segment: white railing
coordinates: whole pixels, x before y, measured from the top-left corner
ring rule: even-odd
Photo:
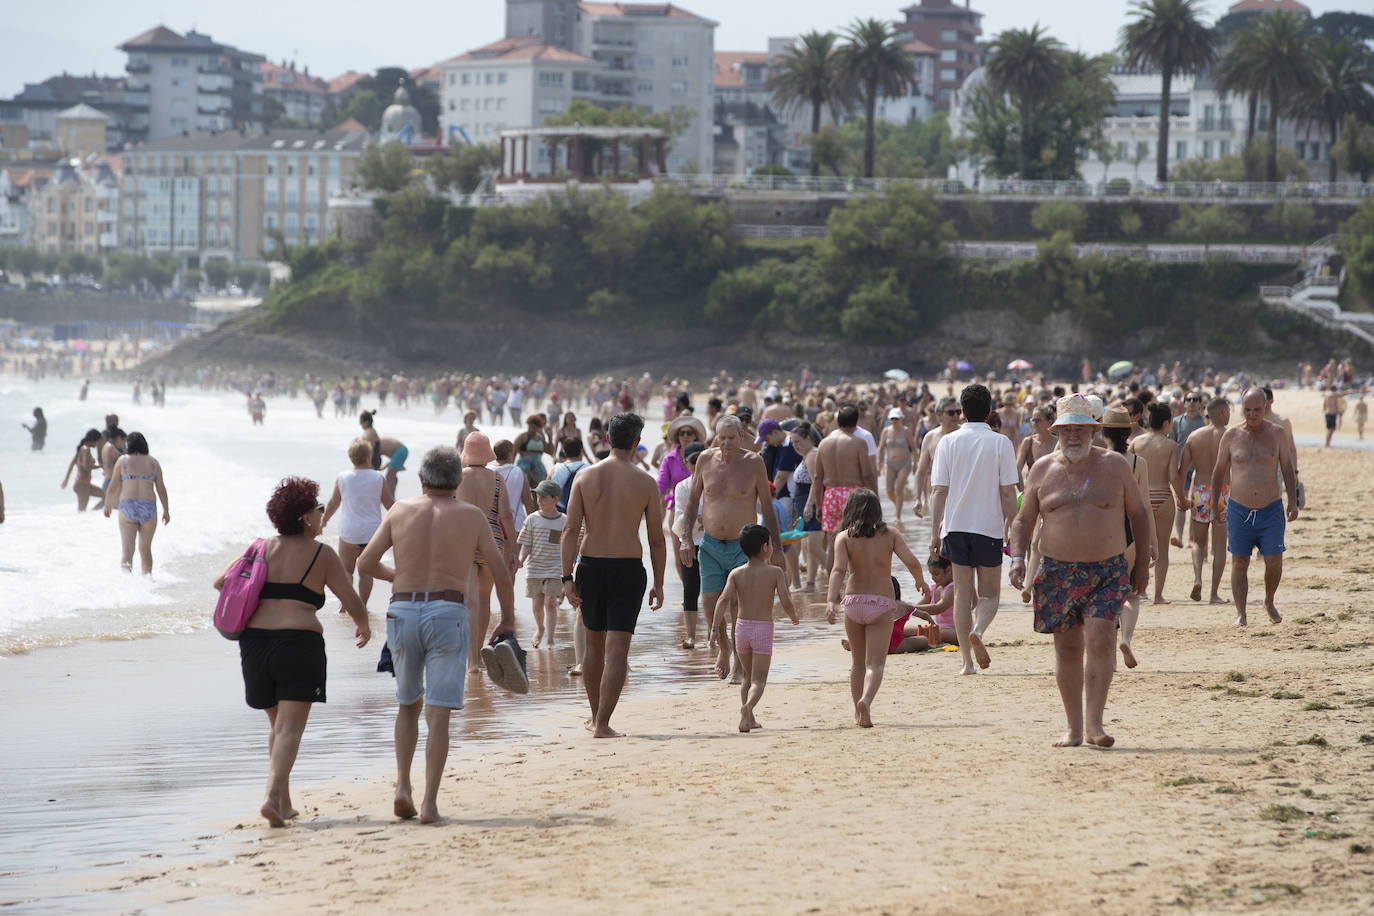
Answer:
[[[1323,299],[1297,298],[1296,293],[1309,285],[1305,279],[1298,287],[1276,286],[1260,286],[1260,298],[1268,304],[1277,305],[1305,315],[1328,327],[1350,333],[1374,346],[1374,313],[1355,313],[1345,311],[1332,301]],[[1337,278],[1316,278],[1311,286],[1327,286],[1330,279],[1338,282]]]
[[[823,238],[828,235],[828,229],[825,225],[815,226],[757,225],[737,225],[733,226],[735,235],[742,238],[777,239],[802,239]]]
[[[1358,199],[1374,197],[1374,183],[1338,182],[1134,182],[1118,179],[1110,182],[1068,181],[1027,181],[985,178],[970,183],[955,179],[864,178],[760,175],[750,176],[704,174],[675,174],[659,177],[658,181],[692,189],[728,192],[824,193],[851,194],[885,190],[901,186],[921,187],[943,195],[977,194],[981,196],[1107,198],[1132,196],[1207,200]]]

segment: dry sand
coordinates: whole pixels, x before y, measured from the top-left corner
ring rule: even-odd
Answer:
[[[847,687],[848,656],[837,644],[789,647],[786,623],[779,627],[778,654],[812,652],[820,678],[770,683],[758,713],[763,731],[738,734],[738,688],[710,685],[683,697],[637,700],[632,680],[615,721],[628,738],[596,742],[580,729],[581,706],[549,737],[473,747],[451,762],[439,803],[451,821],[430,828],[392,818],[389,760],[370,782],[297,788],[302,818],[293,829],[269,830],[253,817],[258,798],[244,798],[244,822],[206,825],[217,838],[213,858],[168,869],[140,868],[98,887],[198,909],[210,903],[273,911],[353,912],[397,905],[463,912],[922,912],[1229,911],[1374,912],[1374,648],[1368,517],[1374,454],[1303,448],[1300,459],[1310,507],[1290,530],[1280,626],[1231,627],[1233,610],[1188,601],[1192,568],[1185,552],[1174,550],[1165,607],[1144,606],[1135,643],[1141,667],[1117,675],[1106,715],[1114,750],[1051,748],[1063,726],[1048,637],[1037,636],[1009,587],[990,637],[993,666],[979,677],[958,678],[952,653],[891,657],[869,731],[853,727]],[[1300,413],[1313,395],[1280,394],[1303,432],[1318,432],[1321,418]],[[1263,596],[1256,561],[1250,593]]]

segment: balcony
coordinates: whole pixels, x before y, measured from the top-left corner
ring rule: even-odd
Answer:
[[[1235,121],[1230,118],[1221,119],[1213,118],[1204,118],[1200,125],[1199,130],[1206,132],[1219,132],[1230,133],[1234,131],[1235,127]]]
[[[618,48],[632,48],[636,46],[632,35],[613,33],[593,33],[592,42],[594,46]]]
[[[129,73],[145,73],[150,72],[151,67],[149,62],[145,60],[131,60],[126,63],[125,71]]]

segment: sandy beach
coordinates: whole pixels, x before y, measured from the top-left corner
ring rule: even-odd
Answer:
[[[159,865],[145,857],[98,870],[84,886],[113,909],[201,910],[208,906],[267,911],[360,912],[395,901],[461,912],[872,913],[983,911],[1020,913],[1268,910],[1272,912],[1363,913],[1374,910],[1374,624],[1367,597],[1374,565],[1363,553],[1374,453],[1302,447],[1299,458],[1309,507],[1289,531],[1280,625],[1231,626],[1234,610],[1188,601],[1192,578],[1188,554],[1175,548],[1164,607],[1143,606],[1135,644],[1140,668],[1118,672],[1106,714],[1115,749],[1053,749],[1062,724],[1050,639],[1032,632],[1029,612],[1005,584],[1000,616],[989,633],[993,666],[978,677],[960,678],[952,652],[891,657],[869,731],[853,727],[847,688],[848,656],[834,639],[803,639],[795,633],[819,626],[820,602],[807,603],[799,630],[780,624],[775,672],[758,712],[763,731],[738,734],[738,689],[700,678],[685,693],[644,697],[633,673],[615,722],[629,737],[595,742],[580,728],[585,706],[570,698],[531,736],[491,741],[457,734],[439,805],[448,822],[427,828],[391,817],[391,759],[379,753],[373,778],[296,782],[293,793],[302,816],[294,829],[270,830],[256,817],[258,794],[242,793],[240,816],[184,815],[201,836],[200,855]],[[1300,437],[1320,433],[1319,401],[1314,393],[1279,392],[1279,412],[1292,414]],[[1252,564],[1252,622],[1265,620],[1256,600],[1261,564]],[[1355,438],[1350,414],[1341,441]],[[301,759],[312,754],[308,728]]]

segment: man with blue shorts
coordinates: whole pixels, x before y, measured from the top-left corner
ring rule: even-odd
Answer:
[[[698,548],[693,549],[689,540],[682,543],[680,560],[685,567],[699,562],[702,606],[710,628],[711,644],[719,649],[714,669],[720,678],[739,677],[739,665],[731,641],[733,619],[728,606],[717,616],[716,605],[730,571],[748,562],[737,542],[743,526],[755,524],[759,510],[770,532],[773,548],[772,563],[782,567],[783,555],[766,467],[761,457],[743,447],[741,422],[734,416],[725,416],[717,421],[712,447],[699,455],[687,506],[677,509],[683,513],[685,530],[692,531],[700,513],[704,535]]]
[[[398,710],[395,731],[398,776],[394,801],[395,816],[406,819],[419,815],[421,823],[438,822],[437,795],[448,753],[451,710],[463,708],[469,625],[464,593],[476,552],[495,557],[499,553],[483,510],[455,498],[461,475],[461,461],[457,450],[442,446],[428,451],[419,470],[422,495],[394,503],[358,560],[359,572],[394,584],[387,614],[387,636],[396,677]],[[489,564],[501,610],[501,619],[493,635],[514,634],[514,593],[512,576],[504,564]],[[418,811],[413,803],[410,770],[418,739],[420,711],[424,707],[428,729],[424,795]],[[385,566],[381,560],[388,549],[394,550],[395,569]],[[513,653],[504,641],[497,646]]]
[[[1272,623],[1283,621],[1275,605],[1275,595],[1281,579],[1286,523],[1298,517],[1293,451],[1282,427],[1265,419],[1266,399],[1261,389],[1251,388],[1242,399],[1244,425],[1228,430],[1221,438],[1212,477],[1210,504],[1212,517],[1216,517],[1222,492],[1229,479],[1230,489],[1226,510],[1228,551],[1233,557],[1231,580],[1233,599],[1237,611],[1236,626],[1247,625],[1248,570],[1252,553],[1258,547],[1265,564],[1265,608]],[[1278,486],[1280,475],[1286,491],[1288,508],[1285,513]]]

